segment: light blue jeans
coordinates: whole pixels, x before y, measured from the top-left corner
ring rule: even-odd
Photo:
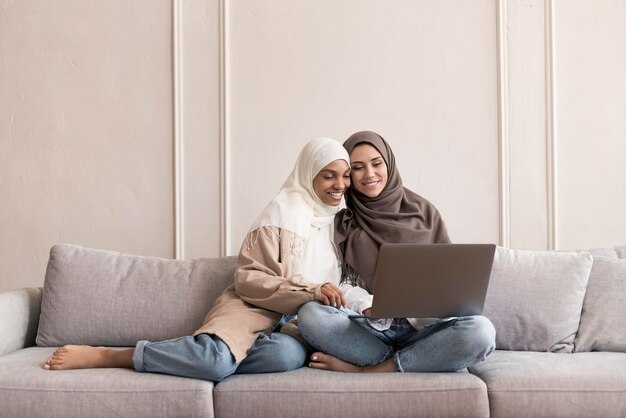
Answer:
[[[376,365],[392,357],[398,371],[405,372],[446,372],[462,370],[486,358],[495,349],[495,330],[491,322],[483,316],[467,316],[449,320],[441,320],[418,331],[405,319],[395,319],[388,330],[379,331],[371,327],[365,318],[348,318],[356,313],[346,309],[338,309],[315,302],[309,302],[301,307],[298,314],[298,324],[301,335],[316,350],[330,354],[342,360],[358,366]]]
[[[136,345],[133,355],[133,363],[135,370],[142,372],[151,372],[202,379],[218,382],[233,374],[242,374],[280,372],[292,370],[303,366],[307,360],[309,354],[303,344],[291,336],[277,332],[272,332],[268,334],[261,334],[242,362],[237,364],[227,344],[215,335],[201,334],[195,337],[189,336],[159,342],[139,341]]]

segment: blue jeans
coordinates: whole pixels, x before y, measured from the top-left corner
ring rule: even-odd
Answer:
[[[388,330],[379,331],[371,327],[365,318],[348,318],[356,313],[346,309],[338,309],[315,302],[309,302],[301,307],[298,314],[299,331],[304,339],[314,348],[357,366],[366,366],[375,365],[392,358],[398,371],[415,372],[442,372],[457,371],[469,367],[482,360],[495,349],[495,330],[491,322],[483,316],[469,316],[439,321],[418,331],[405,319],[395,319]]]
[[[261,334],[242,362],[237,365],[228,346],[218,336],[207,334],[201,334],[195,337],[189,336],[153,343],[144,340],[137,343],[133,355],[133,363],[135,370],[142,372],[151,372],[202,379],[218,382],[233,374],[242,374],[280,372],[292,370],[303,366],[307,360],[308,353],[304,345],[291,336],[277,332],[266,334]]]

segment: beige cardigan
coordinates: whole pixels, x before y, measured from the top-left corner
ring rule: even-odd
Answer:
[[[238,258],[233,285],[229,286],[217,300],[205,318],[203,326],[195,332],[194,336],[206,333],[216,335],[228,345],[237,363],[242,361],[260,333],[271,331],[281,319],[283,314],[297,314],[298,309],[305,303],[314,300],[321,300],[321,287],[323,283],[311,283],[299,275],[293,275],[292,263],[293,255],[302,250],[302,241],[292,232],[272,226],[265,226],[249,233],[244,240]]]

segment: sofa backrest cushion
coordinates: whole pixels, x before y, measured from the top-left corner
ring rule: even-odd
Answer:
[[[20,349],[33,346],[35,341],[40,313],[42,288],[25,288],[8,291],[0,293],[0,357]]]
[[[483,314],[492,321],[496,330],[496,348],[508,350],[566,352],[572,352],[574,340],[578,327],[587,283],[592,264],[592,257],[588,252],[522,251],[497,247]]]
[[[613,247],[617,254],[619,258],[624,259],[626,259],[626,245],[619,245],[621,246],[617,246]]]
[[[46,273],[42,298],[40,322],[36,342],[38,346],[59,346],[65,344],[82,344],[112,346],[134,346],[137,341],[143,339],[154,341],[163,340],[191,334],[202,325],[202,321],[216,299],[233,280],[236,257],[184,261],[132,255],[63,244],[52,246]]]
[[[626,316],[626,259],[617,259],[595,256],[585,297],[579,330],[575,342],[575,351],[611,351],[626,352],[626,327],[624,323]]]
[[[612,258],[626,258],[626,245],[617,245],[619,246],[596,248],[586,250],[594,256],[598,256]]]

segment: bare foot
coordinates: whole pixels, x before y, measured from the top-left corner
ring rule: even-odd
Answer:
[[[395,372],[397,371],[393,362],[391,359],[386,360],[378,365],[361,367],[351,364],[331,355],[319,352],[314,352],[311,357],[311,362],[309,362],[309,367],[311,368],[335,371],[344,372]]]
[[[45,370],[60,370],[111,367],[118,367],[133,368],[132,359],[133,349],[119,350],[115,350],[102,347],[96,347],[81,345],[67,345],[57,349],[47,360],[43,367]]]
[[[319,352],[314,352],[311,357],[311,361],[308,366],[311,368],[335,371],[344,372],[361,372],[362,368],[358,366],[351,364],[331,355]]]

